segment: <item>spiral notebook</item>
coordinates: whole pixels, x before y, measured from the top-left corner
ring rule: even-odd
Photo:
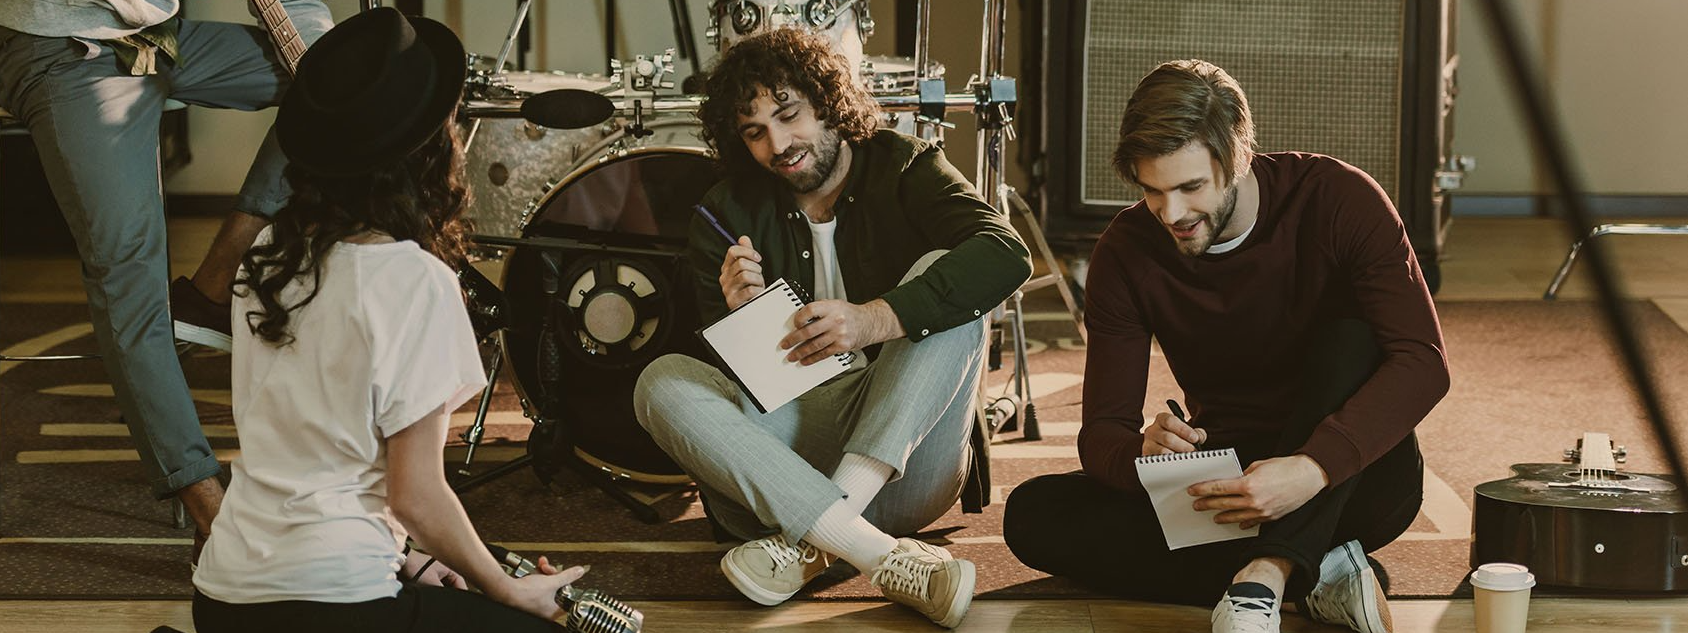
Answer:
[[[781,350],[778,343],[795,328],[792,322],[794,314],[809,301],[807,293],[798,285],[782,278],[769,285],[762,292],[700,331],[701,336],[714,354],[722,361],[729,376],[738,383],[759,410],[764,413],[775,410],[818,385],[848,370],[856,358],[853,353],[840,354],[809,366],[784,360],[789,350]]]
[[[1169,550],[1234,539],[1257,536],[1258,526],[1245,530],[1237,524],[1217,524],[1212,520],[1219,510],[1197,511],[1192,507],[1196,498],[1187,493],[1189,485],[1205,481],[1241,477],[1242,470],[1234,448],[1138,457],[1135,462],[1140,481],[1148,494],[1165,535]]]

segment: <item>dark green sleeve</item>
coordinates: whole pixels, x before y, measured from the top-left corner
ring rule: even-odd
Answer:
[[[688,243],[685,254],[693,270],[693,279],[688,281],[695,293],[702,323],[708,325],[727,313],[725,299],[720,289],[719,276],[728,246],[723,238],[700,216],[693,212],[688,232]],[[712,190],[705,198],[703,204],[707,209],[722,209],[716,191]]]
[[[915,341],[970,321],[993,309],[1028,279],[1031,271],[1029,251],[1005,215],[985,203],[964,177],[945,159],[940,149],[932,148],[915,157],[909,168],[902,174],[899,190],[899,201],[914,227],[938,248],[950,249],[921,275],[881,296],[897,315],[909,339]]]

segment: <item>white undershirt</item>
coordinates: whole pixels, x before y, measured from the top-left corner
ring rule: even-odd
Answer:
[[[1242,234],[1237,237],[1222,243],[1210,245],[1206,252],[1208,254],[1222,254],[1234,250],[1239,247],[1250,234],[1255,226],[1255,223],[1251,223],[1248,228]]]
[[[820,224],[810,220],[808,226],[811,233],[816,288],[811,288],[813,300],[848,300],[847,294],[838,262],[835,240],[837,222],[836,218]]]
[[[289,328],[296,340],[281,348],[258,339],[239,317],[260,308],[252,292],[237,292],[231,309],[235,318],[231,374],[233,415],[242,451],[232,464],[233,477],[193,580],[200,592],[225,603],[248,603],[299,600],[335,603],[361,602],[395,596],[401,586],[396,577],[405,530],[391,513],[387,493],[387,439],[434,411],[454,409],[485,385],[484,370],[455,276],[446,265],[411,241],[372,244],[338,243],[324,256],[320,286],[313,301],[293,312]],[[293,304],[308,291],[309,275],[297,278],[282,292],[283,303]],[[267,244],[269,228],[257,240]]]
[[[838,261],[835,236],[838,222],[835,217],[825,223],[807,222],[811,233],[816,288],[812,289],[812,300],[849,300]],[[866,355],[857,351],[851,367],[857,369],[867,366]]]

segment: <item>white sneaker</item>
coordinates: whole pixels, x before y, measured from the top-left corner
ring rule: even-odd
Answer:
[[[791,597],[810,581],[823,573],[833,560],[831,556],[800,540],[794,547],[780,534],[771,537],[749,541],[727,552],[721,561],[720,566],[727,579],[744,595],[756,603],[768,606],[780,604]]]
[[[1358,541],[1349,541],[1327,553],[1321,562],[1318,582],[1305,601],[1311,618],[1322,623],[1343,625],[1361,633],[1388,633],[1393,630],[1392,620],[1385,594],[1373,571],[1367,562],[1365,554]]]
[[[896,548],[887,554],[871,575],[870,583],[881,590],[889,600],[912,608],[941,626],[951,628],[958,626],[969,608],[976,582],[976,569],[970,561],[943,558],[929,551],[933,546],[908,538],[900,538]]]
[[[1274,598],[1231,596],[1228,592],[1221,597],[1211,616],[1212,633],[1278,633],[1281,626],[1281,616],[1278,600]]]

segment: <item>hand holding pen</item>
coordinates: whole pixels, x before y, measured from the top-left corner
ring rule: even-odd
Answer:
[[[728,309],[734,309],[763,291],[766,284],[762,275],[761,258],[748,236],[741,236],[735,240],[730,232],[701,204],[694,206],[694,210],[730,245],[724,258],[718,280]]]
[[[1195,428],[1189,425],[1181,408],[1175,400],[1168,399],[1167,403],[1171,411],[1158,414],[1153,424],[1145,430],[1142,451],[1144,456],[1172,453],[1185,453],[1199,450],[1208,437],[1205,429]]]

